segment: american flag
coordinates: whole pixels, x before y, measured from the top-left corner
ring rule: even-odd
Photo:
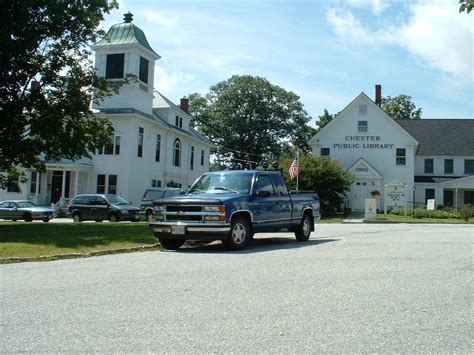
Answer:
[[[299,162],[298,158],[295,158],[292,163],[289,169],[289,173],[290,179],[294,179],[298,174],[299,170]]]

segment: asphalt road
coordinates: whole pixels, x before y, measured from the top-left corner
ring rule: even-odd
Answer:
[[[467,225],[412,225],[322,224],[307,243],[297,243],[291,234],[282,234],[275,238],[257,239],[254,246],[242,252],[227,252],[218,244],[175,252],[147,252],[48,262],[0,265],[1,303],[0,353],[36,352],[102,352],[241,353],[400,352],[473,353],[473,294],[472,265],[474,228]]]

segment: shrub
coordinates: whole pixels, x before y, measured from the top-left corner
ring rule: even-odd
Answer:
[[[462,208],[459,211],[459,217],[467,222],[470,220],[468,219],[472,217],[472,205],[470,204],[464,204]]]

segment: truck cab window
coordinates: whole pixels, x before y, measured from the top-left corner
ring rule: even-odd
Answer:
[[[271,193],[269,194],[274,194],[275,192],[270,177],[267,175],[260,175],[258,178],[257,186],[256,191],[257,193],[261,191],[267,191]]]

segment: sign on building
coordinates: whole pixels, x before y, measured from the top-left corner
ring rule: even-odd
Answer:
[[[405,216],[407,215],[407,184],[400,182],[396,181],[385,185],[384,211],[385,215],[387,212],[387,207],[393,207],[398,208],[403,207]]]
[[[427,210],[434,210],[435,208],[435,199],[428,199],[427,202]]]

